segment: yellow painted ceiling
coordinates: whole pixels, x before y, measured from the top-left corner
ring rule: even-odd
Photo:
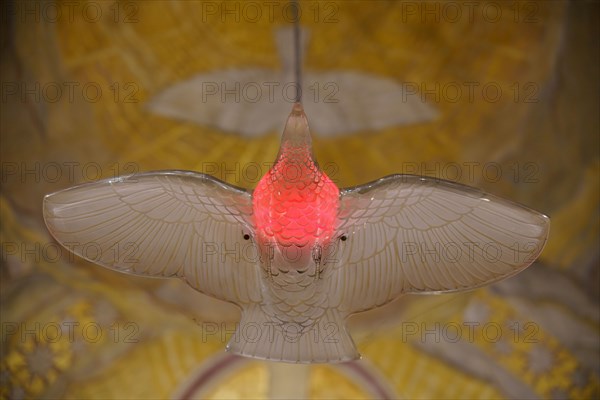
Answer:
[[[319,163],[331,166],[330,175],[340,187],[358,184],[395,172],[413,172],[458,180],[525,204],[552,217],[552,231],[548,245],[532,272],[532,290],[482,289],[467,294],[402,299],[376,311],[351,319],[351,328],[363,357],[361,367],[394,396],[408,398],[514,398],[526,392],[538,397],[593,398],[600,394],[598,355],[598,269],[599,205],[598,102],[598,4],[570,2],[473,2],[473,9],[462,3],[368,1],[302,1],[302,25],[312,32],[304,67],[316,71],[356,71],[417,85],[441,115],[431,122],[361,132],[337,138],[313,137]],[[264,14],[256,20],[243,11],[248,3],[199,1],[89,1],[53,2],[16,2],[3,29],[1,149],[2,331],[1,398],[40,397],[87,398],[166,398],[180,392],[218,361],[238,315],[235,309],[195,293],[176,282],[146,280],[104,271],[79,259],[72,259],[52,242],[41,221],[42,195],[92,179],[155,169],[188,169],[214,173],[216,177],[250,190],[257,182],[242,171],[248,163],[268,164],[277,154],[279,131],[255,139],[150,114],[144,104],[163,89],[200,73],[235,68],[281,68],[273,34],[276,28],[290,25],[282,11],[287,3],[275,1],[272,19],[266,11],[269,6],[258,2]],[[274,366],[259,360],[220,370],[198,394],[208,398],[257,398],[269,396]],[[370,384],[345,368],[319,364],[304,371],[309,398],[369,398],[377,395]],[[465,357],[451,358],[457,346],[448,330],[437,347],[421,339],[439,323],[467,332],[464,323],[472,320],[472,312],[481,318],[471,340],[461,337]],[[566,281],[561,296],[536,295],[546,284],[546,274]],[[503,95],[492,103],[479,88],[493,84]],[[494,339],[482,327],[501,325],[504,338]],[[443,90],[457,85],[465,91],[455,100]],[[596,338],[577,351],[576,336]],[[207,335],[207,321],[218,326],[218,333]],[[467,95],[468,84],[477,83],[473,98]],[[223,7],[233,7],[233,14],[223,13]],[[61,337],[51,336],[58,325]],[[568,323],[570,335],[560,328]]]

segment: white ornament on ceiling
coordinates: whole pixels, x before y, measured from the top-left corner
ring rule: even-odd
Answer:
[[[160,115],[208,126],[249,137],[256,137],[272,132],[283,132],[285,119],[281,115],[286,115],[296,96],[294,69],[293,29],[289,28],[275,29],[275,38],[282,64],[282,70],[259,68],[247,68],[225,69],[199,74],[171,86],[156,95],[148,104],[149,110]],[[432,106],[424,102],[420,95],[406,91],[402,84],[390,79],[363,72],[338,70],[316,71],[304,69],[303,73],[302,102],[307,114],[311,116],[311,130],[321,136],[330,137],[350,134],[360,131],[380,130],[388,127],[428,122],[436,118],[437,112]],[[301,53],[304,54],[309,36],[308,28],[301,28]]]

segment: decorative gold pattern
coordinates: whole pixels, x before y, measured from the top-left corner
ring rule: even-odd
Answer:
[[[39,333],[25,337],[3,330],[0,397],[115,398],[168,397],[195,368],[220,350],[227,341],[219,333],[207,335],[208,321],[201,318],[204,303],[224,316],[235,312],[200,298],[185,303],[186,291],[177,289],[178,297],[165,302],[155,281],[135,280],[100,271],[78,259],[73,263],[19,251],[52,243],[41,222],[41,195],[82,181],[140,170],[173,169],[214,170],[215,176],[242,187],[255,187],[256,181],[235,167],[247,162],[268,163],[275,155],[279,137],[271,135],[251,141],[210,128],[180,123],[146,113],[143,103],[160,89],[200,72],[253,65],[279,68],[272,29],[285,23],[278,13],[275,22],[221,22],[219,15],[203,20],[196,2],[147,2],[80,2],[101,4],[104,18],[92,24],[77,11],[72,21],[65,17],[54,23],[20,18],[15,25],[15,53],[2,58],[3,81],[22,79],[30,84],[69,81],[98,83],[103,95],[96,103],[81,97],[26,106],[17,95],[4,102],[0,153],[5,174],[9,163],[26,164],[78,161],[98,164],[97,170],[53,182],[32,176],[3,175],[0,203],[2,254],[2,323],[29,324],[71,321],[136,323],[136,342],[107,339],[94,343],[77,333],[73,342],[64,334],[55,344]],[[442,167],[453,161],[461,167],[458,180],[541,209],[553,218],[552,234],[541,263],[530,268],[544,272],[559,270],[575,285],[565,296],[598,298],[598,180],[597,94],[585,91],[597,86],[597,66],[587,58],[591,26],[597,25],[595,6],[560,2],[499,2],[503,17],[498,23],[487,23],[480,12],[455,24],[410,18],[403,22],[402,2],[338,2],[337,23],[303,21],[313,32],[306,61],[312,70],[341,69],[358,70],[428,87],[453,82],[498,82],[506,94],[496,103],[461,96],[457,102],[433,101],[441,116],[430,124],[388,129],[334,139],[315,138],[316,156],[322,164],[336,163],[331,177],[338,185],[349,186],[395,172],[421,172],[444,178],[455,177]],[[484,288],[473,294],[442,299],[402,299],[410,304],[408,311],[390,303],[384,314],[387,325],[356,343],[360,351],[403,397],[412,398],[509,398],[509,388],[477,374],[418,340],[402,340],[401,322],[470,322],[464,313],[474,304],[484,304],[488,320],[503,324],[536,322],[540,316],[517,313],[513,297]],[[475,340],[464,354],[492,360],[486,367],[505,372],[515,385],[542,398],[597,398],[600,394],[597,370],[558,330],[556,325],[538,326],[537,343]],[[217,388],[211,397],[263,397],[268,389],[267,366],[259,363],[241,371]],[[363,391],[325,365],[311,373],[310,397],[366,397]],[[550,309],[578,319],[598,335],[598,319],[580,316],[580,309],[558,300]],[[134,5],[137,23],[115,22],[110,7]],[[514,22],[514,4],[534,6],[535,23]],[[492,179],[480,167],[495,161],[504,173],[498,180]],[[536,103],[523,102],[523,84],[534,83]],[[470,178],[465,162],[480,163]],[[514,83],[521,83],[520,100],[514,101]],[[542,273],[535,285],[545,285]],[[546,301],[530,297],[534,305]],[[589,350],[597,359],[598,347]]]

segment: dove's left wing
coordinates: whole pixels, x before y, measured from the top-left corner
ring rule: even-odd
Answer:
[[[260,301],[259,273],[250,240],[245,240],[244,235],[252,234],[252,207],[251,194],[206,175],[187,171],[163,171],[146,173],[85,184],[51,194],[44,198],[44,217],[49,231],[59,242],[79,256],[105,267],[122,272],[149,277],[179,277],[197,290],[217,298],[239,304]]]
[[[339,273],[336,283],[341,290],[337,301],[340,308],[349,313],[363,311],[384,304],[405,293],[433,293],[466,290],[487,284],[515,274],[530,265],[539,255],[546,241],[549,230],[549,220],[546,216],[517,204],[496,197],[470,187],[443,180],[407,175],[395,175],[361,186],[341,191],[340,220],[337,232],[347,238],[339,242],[342,250],[337,252]]]

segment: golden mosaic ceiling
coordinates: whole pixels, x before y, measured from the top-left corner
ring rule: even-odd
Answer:
[[[598,3],[588,2],[483,2],[301,1],[302,27],[311,33],[305,49],[304,68],[314,73],[353,72],[408,85],[438,113],[434,119],[414,124],[397,124],[331,137],[314,132],[315,155],[339,187],[354,185],[392,173],[421,173],[477,186],[546,213],[553,220],[550,239],[539,261],[515,278],[465,294],[402,298],[380,309],[351,318],[351,330],[364,359],[354,365],[281,365],[229,356],[222,352],[239,316],[235,308],[198,294],[179,282],[135,278],[104,270],[62,251],[49,237],[41,217],[42,195],[81,182],[133,172],[162,169],[186,169],[208,172],[236,186],[253,188],[257,181],[248,165],[265,168],[276,156],[280,132],[273,130],[253,138],[225,131],[217,125],[184,122],[150,112],[147,103],[160,92],[199,74],[254,68],[282,71],[274,31],[290,26],[286,2],[132,1],[4,2],[3,7],[1,158],[2,323],[1,398],[165,398],[174,396],[212,398],[308,397],[313,398],[592,398],[600,396],[598,285],[599,248]]]

